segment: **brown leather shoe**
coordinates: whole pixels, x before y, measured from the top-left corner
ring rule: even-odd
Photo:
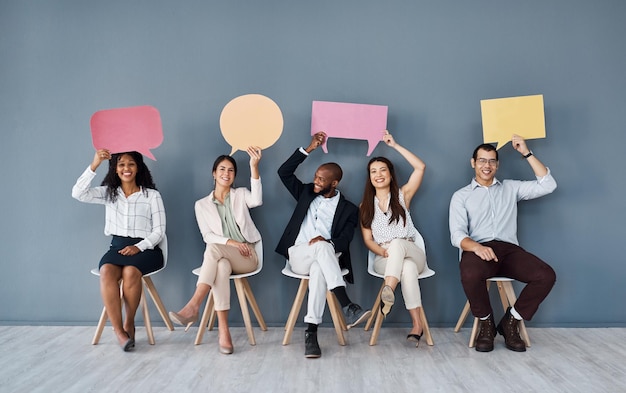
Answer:
[[[508,307],[505,314],[497,326],[497,330],[500,334],[504,336],[505,342],[506,347],[510,350],[518,352],[522,352],[526,351],[526,346],[524,342],[521,338],[519,334],[519,321],[510,313],[511,307]]]
[[[494,348],[494,339],[496,334],[496,330],[493,315],[490,315],[488,319],[484,320],[479,320],[479,331],[476,338],[475,343],[475,347],[476,351],[483,352],[491,352]]]

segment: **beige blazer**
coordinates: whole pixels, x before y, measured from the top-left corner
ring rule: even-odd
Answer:
[[[231,208],[236,222],[244,238],[250,243],[255,243],[261,240],[261,236],[250,215],[249,209],[262,205],[262,185],[260,179],[251,179],[251,191],[244,187],[236,188],[231,188],[230,195]],[[220,216],[213,200],[213,191],[207,196],[195,202],[195,212],[198,225],[204,240],[208,244],[212,243],[225,244],[230,239],[223,236],[222,225]]]

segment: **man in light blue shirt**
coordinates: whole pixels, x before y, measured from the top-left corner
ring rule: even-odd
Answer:
[[[506,347],[512,351],[525,352],[525,343],[520,339],[518,323],[521,319],[530,320],[555,283],[556,277],[554,270],[541,259],[519,247],[517,236],[517,201],[539,198],[556,190],[556,183],[549,170],[528,148],[524,139],[514,134],[510,143],[527,160],[538,180],[530,181],[506,180],[501,182],[495,177],[499,164],[497,151],[493,145],[481,144],[474,151],[471,164],[475,171],[475,175],[470,184],[454,193],[450,203],[449,224],[452,244],[462,251],[460,266],[462,284],[474,316],[480,319],[480,327],[476,340],[476,350],[482,352],[492,351],[496,331],[504,336]],[[509,277],[527,284],[513,307],[508,309],[496,328],[485,280],[495,276]]]

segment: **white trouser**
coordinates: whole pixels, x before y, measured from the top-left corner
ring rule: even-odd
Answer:
[[[382,274],[386,277],[390,276],[394,277],[400,281],[402,293],[404,300],[406,309],[409,310],[422,306],[421,294],[418,277],[420,273],[424,271],[426,267],[426,259],[425,254],[414,242],[404,239],[395,239],[390,242],[381,246],[388,251],[388,258],[377,255],[374,262],[374,269],[377,273]]]
[[[304,323],[321,324],[326,300],[326,292],[340,286],[346,286],[339,265],[337,256],[333,247],[330,243],[323,241],[319,241],[311,245],[307,243],[293,246],[288,249],[289,257],[289,263],[292,271],[297,274],[309,275],[309,287],[307,313],[304,318]]]

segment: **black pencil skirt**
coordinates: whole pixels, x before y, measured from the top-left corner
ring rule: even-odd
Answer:
[[[133,266],[140,270],[143,275],[153,272],[163,267],[164,261],[162,250],[158,246],[153,249],[147,249],[132,256],[125,256],[118,253],[122,249],[127,246],[136,244],[144,239],[116,236],[113,235],[110,248],[100,261],[99,266],[100,269],[105,264],[112,264],[120,266]]]

